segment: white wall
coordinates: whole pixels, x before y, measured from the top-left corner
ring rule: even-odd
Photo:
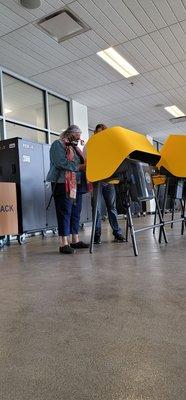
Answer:
[[[70,118],[70,123],[73,124],[78,125],[82,131],[82,134],[81,139],[86,143],[89,137],[88,126],[88,116],[87,107],[73,100],[71,101]]]

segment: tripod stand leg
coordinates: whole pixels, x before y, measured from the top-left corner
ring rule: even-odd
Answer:
[[[94,185],[93,194],[93,219],[92,226],[91,237],[89,251],[92,255],[93,251],[94,237],[95,236],[96,222],[97,218],[98,206],[100,194],[100,182],[96,182]]]

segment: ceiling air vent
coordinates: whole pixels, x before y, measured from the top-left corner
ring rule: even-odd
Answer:
[[[186,122],[186,116],[180,116],[182,117],[178,117],[169,119],[169,121],[173,124]]]
[[[71,12],[69,10],[63,9],[48,16],[40,20],[37,24],[42,30],[57,41],[58,43],[66,40],[70,38],[86,31],[90,29],[87,25]]]

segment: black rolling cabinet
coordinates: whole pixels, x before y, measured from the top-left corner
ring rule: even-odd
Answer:
[[[54,206],[52,205],[47,214],[46,211],[46,204],[51,193],[50,184],[48,189],[45,183],[46,174],[49,168],[49,146],[17,138],[0,141],[0,181],[5,182],[15,182],[17,186],[18,220],[19,220],[19,234],[26,233],[37,232],[56,227],[56,219],[54,211]]]
[[[50,167],[50,145],[48,144],[44,144],[43,146],[42,144],[43,154],[43,160],[44,176],[45,196],[45,200],[46,220],[46,229],[56,229],[57,225],[56,211],[55,210],[54,199],[52,198],[49,208],[47,210],[47,206],[51,197],[52,192],[51,188],[51,184],[48,182],[46,182],[46,178]]]

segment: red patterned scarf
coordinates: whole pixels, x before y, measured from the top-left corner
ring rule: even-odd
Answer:
[[[65,186],[66,192],[69,196],[70,199],[74,200],[76,199],[77,191],[77,186],[76,173],[72,171],[66,171],[65,174]],[[75,156],[75,152],[77,154],[82,162],[83,164],[85,161],[85,159],[83,154],[79,147],[74,148],[71,146],[69,144],[68,140],[64,138],[62,141],[65,146],[66,152],[66,156],[68,161],[73,161]],[[92,191],[92,184],[87,182],[87,191]]]
[[[65,188],[66,192],[69,196],[70,199],[74,200],[76,199],[77,189],[76,173],[72,171],[67,171],[69,170],[65,171]],[[69,144],[68,140],[64,138],[62,141],[65,146],[67,160],[69,161],[73,161],[75,155],[73,147],[69,145]]]

